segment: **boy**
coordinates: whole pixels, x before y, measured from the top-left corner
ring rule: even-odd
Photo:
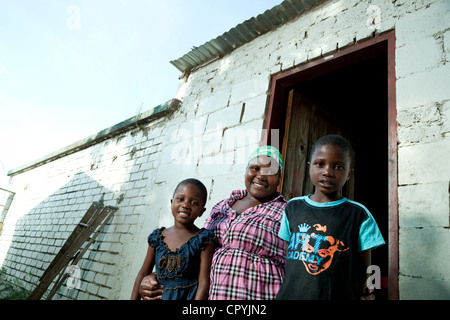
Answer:
[[[314,300],[343,299],[357,299],[369,293],[366,283],[367,275],[366,271],[371,262],[371,250],[385,243],[376,223],[369,211],[361,204],[344,198],[341,193],[341,189],[348,180],[353,172],[352,165],[353,151],[348,141],[337,135],[328,135],[317,140],[312,149],[310,162],[308,162],[310,178],[315,188],[314,194],[307,196],[295,198],[288,202],[284,211],[280,229],[279,236],[287,242],[286,274],[276,299],[310,299]]]

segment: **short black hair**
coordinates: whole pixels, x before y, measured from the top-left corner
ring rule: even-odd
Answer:
[[[205,205],[207,200],[207,190],[205,186],[200,180],[193,178],[189,178],[179,182],[174,191],[173,197],[175,197],[176,192],[178,189],[180,187],[184,185],[191,184],[195,185],[198,188],[202,195],[203,204]]]
[[[325,145],[331,145],[339,147],[347,153],[350,159],[350,163],[352,167],[353,166],[354,160],[354,154],[353,149],[351,145],[348,140],[339,135],[333,134],[329,134],[331,135],[326,135],[318,139],[314,144],[311,150],[310,158],[311,160],[313,155],[316,151],[316,150]]]

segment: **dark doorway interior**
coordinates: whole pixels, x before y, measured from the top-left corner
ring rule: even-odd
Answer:
[[[366,206],[373,215],[377,222],[387,243],[388,241],[389,203],[388,184],[388,78],[387,52],[381,52],[366,58],[360,58],[355,62],[329,72],[303,79],[286,87],[284,100],[287,105],[289,91],[294,92],[314,103],[316,111],[324,114],[335,123],[343,127],[347,138],[352,141],[355,151],[355,171],[353,184],[352,199]],[[388,246],[386,245],[372,251],[372,264],[380,267],[382,275],[382,283],[384,288],[377,290],[377,299],[387,299],[387,290],[386,286],[388,273]],[[298,123],[290,121],[289,134],[284,137],[291,135],[292,130],[300,129]],[[331,126],[327,133],[338,133]],[[286,128],[280,128],[284,134]]]

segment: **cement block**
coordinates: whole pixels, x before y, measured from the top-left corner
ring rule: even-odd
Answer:
[[[266,92],[269,86],[270,74],[262,73],[244,81],[234,83],[232,88],[232,92],[229,104],[233,105],[244,102],[248,99],[255,97]],[[257,68],[257,65],[253,66]]]
[[[192,141],[192,137],[186,137],[183,139],[177,139],[174,133],[173,138],[170,144],[164,145],[161,152],[159,160],[159,165],[168,165],[173,164],[184,163],[191,156],[190,152]]]
[[[442,119],[442,124],[440,128],[441,130],[441,135],[444,139],[445,138],[450,135],[450,100],[443,103],[440,107],[440,111]]]
[[[197,112],[197,116],[201,115],[221,109],[227,106],[229,102],[231,91],[231,87],[223,88],[216,89],[211,92],[207,93],[203,99],[199,101]]]
[[[417,184],[429,183],[443,181],[450,181],[450,167],[449,163],[450,155],[450,140],[446,139],[438,142],[426,144],[407,146],[409,147],[399,148],[398,152],[399,180],[399,185]]]
[[[436,67],[443,62],[443,52],[441,40],[433,36],[430,36],[413,42],[409,42],[396,50],[396,76],[400,78],[408,75],[414,73],[422,72]]]
[[[396,45],[400,47],[408,43],[412,43],[419,40],[446,30],[450,27],[450,8],[447,0],[442,0],[440,1],[435,1],[419,8],[410,7],[415,3],[407,1],[408,3],[401,7],[397,7],[397,11],[400,16],[396,23]]]
[[[399,271],[402,275],[414,277],[433,278],[450,280],[450,255],[450,228],[401,228],[399,235],[399,244],[400,248],[399,257]]]
[[[397,110],[402,110],[416,106],[425,105],[431,103],[444,101],[450,99],[450,91],[447,89],[450,88],[450,64],[446,64],[436,68],[418,73],[412,74],[404,78],[398,79],[396,83],[397,106]]]
[[[207,156],[214,155],[220,152],[222,147],[222,143],[223,129],[218,127],[217,126],[217,130],[208,132],[200,136],[194,137],[191,144],[191,150],[188,156],[191,156],[194,163],[199,163],[199,159]]]
[[[196,166],[191,159],[187,159],[184,163],[166,165],[162,165],[158,167],[154,182],[157,183],[165,182],[168,183],[176,184],[184,179],[192,177],[194,174]],[[173,192],[173,190],[169,192]]]
[[[401,228],[408,227],[449,227],[449,182],[437,182],[437,183],[413,185],[399,187],[398,191],[399,207],[399,222]]]
[[[198,116],[192,119],[188,119],[182,122],[179,127],[177,131],[176,140],[182,140],[201,135],[205,132],[205,128],[208,121],[208,115],[206,114],[202,116]]]
[[[412,107],[405,109],[400,110],[397,114],[397,122],[399,126],[405,127],[409,127],[421,122],[428,124],[434,122],[439,122],[441,119],[439,108],[439,105],[436,103],[431,103],[429,104],[423,105],[416,107]]]
[[[239,124],[241,114],[242,110],[242,104],[232,105],[228,107],[209,114],[206,127],[206,131],[221,129]]]
[[[450,30],[448,30],[443,34],[444,42],[444,48],[446,55],[446,60],[447,62],[450,61]]]
[[[423,278],[400,276],[399,279],[399,284],[400,300],[450,300],[450,280],[436,279]]]
[[[244,126],[238,126],[225,130],[223,139],[222,148],[222,152],[231,151],[237,148],[243,147],[247,145],[252,145],[259,142],[262,135],[262,131],[261,127],[262,125],[261,121],[256,120],[249,123]]]
[[[245,105],[243,117],[241,122],[244,123],[254,120],[261,119],[264,115],[268,98],[267,94],[262,94],[250,99],[246,100]]]
[[[202,166],[198,166],[196,171],[195,176],[202,180],[215,178],[218,175],[222,175],[227,174],[232,171],[231,170],[231,165],[226,163],[219,164],[223,161],[225,160],[215,158],[215,161],[217,161],[220,163],[216,164],[217,163],[203,164]],[[213,159],[206,159],[208,162],[212,160],[214,161]]]
[[[228,175],[232,172],[234,164],[234,152],[229,152],[223,153],[221,152],[211,156],[206,156],[199,159],[198,165],[195,172],[195,176],[201,178],[215,179],[216,176],[221,175]]]
[[[436,142],[442,140],[443,133],[447,131],[450,126],[450,122],[446,113],[446,104],[436,103],[431,103],[423,106],[413,107],[406,109],[399,110],[397,114],[398,132],[398,140],[400,146],[406,146],[411,144]]]

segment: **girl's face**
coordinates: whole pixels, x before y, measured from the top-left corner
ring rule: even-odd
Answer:
[[[197,218],[201,216],[206,209],[204,206],[205,204],[203,199],[204,197],[201,191],[193,184],[188,183],[178,187],[171,202],[172,215],[174,216],[176,222],[183,223],[181,224],[193,223]]]
[[[245,183],[247,190],[251,196],[258,200],[263,201],[268,198],[272,196],[276,191],[280,180],[280,175],[279,166],[277,162],[270,157],[266,156],[260,156],[251,160],[250,164],[247,168],[245,176]]]
[[[315,187],[315,192],[312,199],[318,202],[330,202],[338,200],[342,198],[341,189],[350,177],[352,173],[350,155],[339,147],[332,145],[323,145],[315,151],[311,158],[311,162],[308,163],[310,176],[312,182]]]

